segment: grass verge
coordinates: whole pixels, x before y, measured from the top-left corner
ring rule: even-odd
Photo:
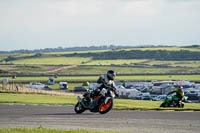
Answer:
[[[0,93],[0,103],[9,103],[26,104],[75,104],[76,102],[76,96],[61,96],[49,95],[33,94],[26,94],[4,93]]]
[[[160,101],[153,101],[139,100],[123,99],[116,99],[114,102],[114,109],[131,110],[193,110],[200,111],[200,104],[198,103],[185,103],[185,107],[183,108],[172,108],[174,107],[168,108],[161,108],[160,105],[162,102]]]
[[[76,101],[76,96],[59,96],[49,95],[31,94],[16,94],[0,93],[0,103],[7,103],[26,104],[62,104],[60,105],[69,104],[76,104],[77,100]],[[185,107],[183,108],[161,108],[159,107],[161,103],[160,101],[148,101],[140,100],[122,99],[115,99],[114,104],[114,109],[129,110],[196,110],[200,111],[200,104],[198,103],[185,103]]]
[[[109,131],[105,131],[89,130],[65,130],[51,129],[47,129],[40,126],[39,128],[22,128],[24,127],[18,128],[0,128],[0,133],[123,133],[125,132]]]

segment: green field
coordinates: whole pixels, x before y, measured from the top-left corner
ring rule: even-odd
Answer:
[[[59,75],[64,74],[105,74],[107,70],[113,69],[119,74],[136,74],[140,73],[144,74],[155,73],[166,74],[171,73],[175,74],[188,73],[200,73],[200,61],[196,60],[170,61],[163,61],[152,59],[130,59],[102,60],[92,59],[96,56],[91,57],[87,56],[83,56],[79,53],[94,53],[109,52],[111,54],[117,51],[126,51],[135,50],[150,51],[154,50],[158,52],[161,50],[172,51],[179,51],[184,50],[200,52],[200,47],[188,48],[179,47],[173,46],[175,47],[164,47],[142,48],[133,48],[110,50],[100,50],[88,51],[66,52],[56,52],[42,53],[18,54],[4,55],[0,55],[0,60],[3,62],[0,62],[0,74],[11,75],[26,74],[24,75],[41,74],[50,74],[54,75],[55,74]],[[8,57],[12,59],[5,61],[2,60]],[[66,57],[70,54],[71,57]],[[190,76],[186,79],[191,79]],[[149,79],[149,77],[146,78]],[[133,58],[135,57],[130,57]],[[137,78],[140,79],[142,78]]]
[[[48,65],[75,65],[84,64],[82,63],[87,62],[91,60],[91,58],[87,58],[75,57],[43,57],[39,58],[36,58],[22,59],[10,62],[10,63],[17,64],[30,64],[39,65],[43,64]]]
[[[110,131],[111,130],[107,131],[87,130],[80,130],[82,129],[76,130],[64,130],[52,129],[48,129],[44,128],[41,126],[37,128],[23,128],[25,127],[17,128],[0,128],[0,133],[124,133],[126,132]]]
[[[114,70],[119,74],[136,74],[138,73],[145,74],[158,73],[156,74],[177,73],[177,74],[184,73],[199,73],[200,71],[200,61],[186,61],[182,62],[172,61],[149,61],[144,63],[143,62],[141,66],[137,66],[133,65],[134,66],[128,66],[124,64],[124,66],[120,66],[108,65],[104,66],[107,63],[109,63],[109,61],[102,61],[103,65],[96,65],[101,62],[101,61],[95,61],[97,64],[95,65],[80,65],[76,66],[60,65],[29,65],[0,65],[0,72],[3,71],[7,71],[7,73],[14,74],[18,73],[19,74],[23,74],[27,75],[31,74],[56,74],[60,75],[67,74],[105,74],[107,70],[111,70],[110,69]],[[120,63],[116,61],[110,61],[110,65],[114,62],[116,63],[114,64]],[[128,63],[125,59],[123,63],[127,62]],[[137,60],[138,62],[141,60]],[[142,59],[141,62],[143,61]],[[74,64],[76,63],[75,61]],[[90,62],[93,63],[95,62]]]
[[[67,74],[67,73],[70,74],[104,74],[108,71],[106,70],[115,70],[117,74],[123,74],[140,73],[169,73],[170,71],[174,71],[178,69],[172,68],[165,68],[167,69],[159,68],[147,68],[131,67],[124,67],[108,66],[80,66],[72,69],[66,70],[68,71],[64,70],[61,70],[60,73]]]
[[[196,68],[198,71],[200,68],[200,61],[165,61],[145,60],[140,59],[136,60],[125,60],[127,59],[119,60],[92,60],[91,58],[71,57],[45,57],[41,58],[34,58],[18,60],[12,62],[10,63],[18,64],[18,67],[29,67],[30,71],[31,66],[34,70],[34,67],[39,68],[41,68],[42,65],[54,65],[55,68],[55,65],[87,65],[91,67],[95,68],[95,66],[99,66],[99,68],[104,66],[105,67],[111,65],[113,66],[110,66],[115,68],[118,67],[113,65],[130,65],[126,67],[120,67],[120,69],[126,70],[127,73],[127,70],[125,69],[135,69],[135,71],[138,70],[139,72],[143,72],[140,68],[147,71],[151,72],[151,69],[155,71],[154,68],[161,70],[159,69],[161,69],[166,71],[171,69],[176,70],[180,70],[184,69],[189,71],[193,71],[195,70],[191,70]],[[44,66],[47,68],[50,66]],[[79,66],[83,68],[85,66]],[[138,67],[136,66],[140,65],[140,67]],[[156,65],[161,65],[159,66],[154,66]],[[3,67],[2,65],[0,68]],[[142,65],[143,68],[141,68]],[[36,65],[38,66],[33,66]],[[165,66],[164,68],[162,67]]]
[[[25,53],[22,53],[18,54],[14,54],[15,57],[29,57],[35,55],[34,53],[24,54]]]
[[[200,48],[199,47],[195,48],[187,48],[175,46],[168,46],[164,47],[154,47],[140,48],[124,48],[116,50],[113,51],[115,51],[126,50],[124,51],[137,50],[144,50],[142,51],[151,50],[156,50],[154,51],[159,50],[175,51],[185,50],[192,51],[200,51]]]
[[[65,52],[46,52],[42,54],[47,55],[63,55],[68,54],[81,53],[93,53],[106,52],[111,50],[94,50],[92,51],[79,51]]]
[[[129,59],[125,60],[127,59],[121,60],[122,59],[118,60],[120,59],[116,60],[92,60],[87,63],[84,64],[87,65],[123,65],[127,64],[142,63],[147,61],[149,60],[144,60],[140,59],[142,60],[138,59],[139,60],[135,59],[133,59],[127,60]]]
[[[95,65],[99,66],[106,65],[133,65],[131,66],[143,65],[145,68],[145,65],[151,66],[156,65],[164,65],[170,67],[200,67],[200,61],[157,61],[148,59],[127,59],[109,60],[92,60],[92,58],[90,57],[41,57],[39,58],[35,58],[21,59],[14,61],[8,62],[9,65],[9,63],[21,65],[89,65],[93,66]]]
[[[28,64],[30,65],[16,65],[15,67],[15,71],[31,72],[43,72],[53,70],[59,67],[55,66],[51,66],[37,65],[32,65]]]
[[[199,68],[200,66],[200,61],[162,61],[148,60],[148,61],[144,63],[147,65],[152,65],[150,66],[157,65],[161,65],[171,67],[191,67],[191,69],[194,68]]]
[[[169,73],[198,73],[200,70],[200,68],[183,68],[185,67],[177,68],[171,68],[163,67],[165,68],[159,67],[144,67],[124,66],[90,66],[79,66],[74,68],[66,70],[60,70],[59,73],[66,74],[105,74],[107,70],[115,70],[117,74],[134,74],[141,73],[145,74],[156,73],[162,73],[160,74]]]
[[[63,104],[61,105],[70,104],[76,104],[77,100],[76,101],[76,96],[56,96],[50,95],[32,94],[16,94],[0,93],[0,103],[7,103],[26,104],[50,104],[54,105],[55,104]],[[141,100],[115,99],[114,102],[114,109],[129,109],[133,110],[137,109],[142,110],[154,110],[177,109],[179,108],[161,108],[159,107],[161,103],[160,101],[147,101]],[[191,110],[200,110],[200,104],[198,103],[185,103],[185,105],[184,109]],[[181,108],[178,109],[181,110]]]
[[[147,50],[156,50],[154,51],[158,50],[161,50],[174,51],[186,50],[191,51],[200,51],[200,49],[198,48],[188,48],[178,47],[172,46],[174,47],[160,47],[146,48],[137,48],[134,50],[144,50],[142,51]]]
[[[0,53],[0,60],[1,60],[7,57],[9,55],[1,55]]]
[[[34,73],[45,72],[52,71],[56,69],[62,68],[63,67],[67,67],[68,65],[63,66],[65,65],[34,65],[28,64],[24,64],[22,65],[0,65],[0,70],[6,71],[10,73],[22,73],[20,74],[26,73],[24,74]]]

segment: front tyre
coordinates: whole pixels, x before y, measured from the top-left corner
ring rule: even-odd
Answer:
[[[184,108],[184,103],[182,102],[181,101],[178,105],[179,108]]]
[[[77,114],[81,114],[82,113],[86,110],[80,102],[79,102],[75,105],[74,110]]]
[[[164,101],[160,106],[161,107],[165,107],[165,103],[166,104]]]
[[[182,102],[181,107],[184,108],[184,103],[183,104]]]
[[[113,99],[109,99],[107,103],[105,104],[103,100],[99,107],[99,112],[100,114],[104,114],[108,112],[112,109],[113,105]]]

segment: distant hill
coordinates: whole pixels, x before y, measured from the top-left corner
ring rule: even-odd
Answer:
[[[138,50],[130,50],[128,51],[123,50],[119,51],[112,51],[96,53],[81,53],[67,54],[62,56],[69,57],[92,57],[94,61],[95,60],[108,60],[125,59],[151,59],[165,61],[176,61],[193,60],[200,60],[200,52],[195,51],[183,50],[176,51],[158,50],[144,50],[146,51]]]
[[[97,46],[81,47],[76,47],[64,48],[60,47],[56,48],[49,48],[41,49],[29,50],[23,49],[19,50],[7,51],[0,51],[0,54],[11,54],[26,53],[37,53],[52,52],[64,52],[79,51],[85,51],[100,50],[109,50],[113,49],[128,48],[133,48],[130,46],[119,46],[111,45],[109,46]]]
[[[39,51],[35,50],[33,51],[37,53],[29,54],[21,54],[17,55],[13,54],[3,58],[0,61],[3,62],[7,62],[24,59],[42,58],[57,57],[89,57],[93,59],[91,60],[107,60],[128,59],[150,59],[164,61],[190,61],[194,60],[196,61],[200,60],[200,50],[198,46],[177,47],[153,47],[147,48],[149,47],[139,48],[134,48],[118,46],[112,46],[112,45],[108,47],[104,46],[98,47],[93,46],[91,47],[79,47],[69,48],[57,50],[64,53],[58,53],[57,54],[55,49],[52,49],[53,53],[49,52],[50,50],[48,52],[51,54],[42,53],[45,51],[46,53],[48,49],[39,50]],[[73,52],[68,53],[62,52],[67,50],[69,51],[75,51]],[[104,50],[100,52],[94,50]],[[89,51],[87,52],[81,52],[82,51]],[[38,52],[40,51],[44,51],[42,52]]]
[[[65,48],[61,47],[55,48],[48,48],[40,49],[30,50],[22,49],[18,50],[6,51],[0,51],[0,54],[15,54],[26,53],[24,54],[34,53],[55,52],[65,52],[86,51],[104,50],[122,49],[131,48],[148,48],[165,47],[173,47],[171,46],[164,46],[160,45],[156,46],[152,45],[144,46],[120,46],[112,45],[106,46],[106,45],[104,46],[97,46],[81,47],[73,47]]]

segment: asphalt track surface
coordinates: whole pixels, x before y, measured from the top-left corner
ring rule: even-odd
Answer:
[[[149,133],[200,133],[200,112],[196,112],[164,111],[148,111],[126,110],[111,110],[109,113],[102,115],[98,113],[92,113],[88,111],[84,112],[85,113],[79,115],[75,114],[72,106],[37,106],[7,105],[0,105],[0,128],[28,127],[31,128],[35,127],[39,127],[41,125],[46,128],[67,129],[85,129],[106,130],[127,131],[136,133],[140,132]]]

